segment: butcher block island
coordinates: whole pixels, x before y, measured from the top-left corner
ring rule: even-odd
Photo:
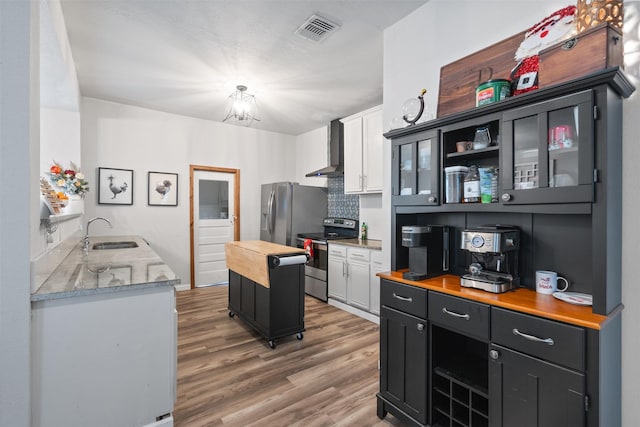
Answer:
[[[226,261],[229,272],[229,300],[228,305],[230,317],[238,316],[262,335],[273,350],[276,346],[275,339],[295,334],[297,339],[303,339],[304,323],[304,268],[307,258],[303,249],[263,241],[253,240],[228,242],[225,246]]]

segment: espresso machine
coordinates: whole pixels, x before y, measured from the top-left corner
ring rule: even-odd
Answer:
[[[415,225],[413,226],[402,226],[402,246],[409,248],[409,271],[403,273],[403,278],[409,280],[417,281],[442,274],[449,269],[449,227],[440,225],[433,225],[421,226]]]
[[[492,225],[466,229],[462,231],[461,240],[461,249],[470,253],[470,263],[466,274],[461,277],[461,286],[480,289],[494,293],[502,293],[519,286],[518,267],[518,254],[520,246],[520,230],[512,226]]]

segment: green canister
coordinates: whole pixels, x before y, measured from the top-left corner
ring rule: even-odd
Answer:
[[[511,96],[511,82],[506,79],[492,79],[494,80],[489,80],[478,85],[476,89],[476,107],[492,103],[506,98]]]
[[[492,185],[495,173],[495,169],[492,167],[487,168],[478,168],[480,179],[480,199],[481,203],[493,203],[493,192]]]

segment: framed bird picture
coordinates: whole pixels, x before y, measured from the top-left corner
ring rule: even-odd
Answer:
[[[98,181],[99,185],[98,196],[98,204],[133,205],[133,170],[126,169],[106,168],[98,167]]]
[[[178,173],[154,172],[150,171],[148,174],[148,205],[153,206],[177,206],[178,202]]]

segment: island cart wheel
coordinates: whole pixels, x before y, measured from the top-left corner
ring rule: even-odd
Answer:
[[[302,332],[300,332],[296,334],[296,337],[298,340],[302,340],[304,336]]]
[[[277,348],[276,347],[275,341],[274,340],[270,340],[268,343],[270,348],[273,349]]]
[[[230,316],[228,317],[234,317],[235,315],[236,314],[232,311],[229,311],[228,315]]]

